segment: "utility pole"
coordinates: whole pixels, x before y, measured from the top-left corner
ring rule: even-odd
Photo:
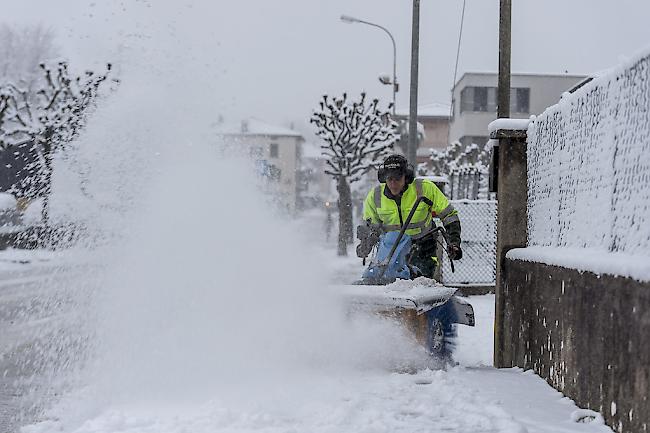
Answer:
[[[497,118],[506,118],[510,117],[510,98],[511,76],[511,0],[500,0],[499,48],[499,65],[498,88],[498,103]]]
[[[504,291],[502,285],[502,275],[506,251],[515,245],[520,247],[522,237],[513,238],[523,233],[523,245],[525,245],[526,234],[525,225],[526,218],[525,209],[517,206],[521,201],[525,202],[526,165],[525,160],[525,142],[517,144],[515,139],[504,139],[499,145],[492,148],[492,190],[498,194],[497,241],[496,270],[495,304],[494,341],[493,361],[496,368],[511,366],[505,362],[505,329],[504,316],[505,304]],[[510,118],[511,20],[511,0],[500,0],[499,39],[499,56],[498,98],[497,118]],[[524,188],[523,200],[521,197],[521,179],[524,179]],[[518,227],[523,223],[523,230],[513,229],[513,226]],[[519,183],[520,188],[513,187]],[[501,188],[497,186],[503,184]],[[501,190],[505,186],[505,191]],[[503,144],[504,148],[500,149]]]
[[[410,97],[408,138],[408,143],[407,160],[416,168],[417,148],[418,145],[417,128],[418,68],[419,64],[419,27],[420,5],[420,0],[413,0],[412,36],[411,57]]]

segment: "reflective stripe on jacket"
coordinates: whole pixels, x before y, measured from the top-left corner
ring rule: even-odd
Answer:
[[[432,211],[440,218],[445,226],[451,222],[458,221],[458,213],[435,184],[429,180],[415,179],[402,194],[399,207],[396,201],[385,196],[384,191],[387,186],[383,183],[372,189],[368,194],[364,202],[364,209],[363,220],[369,220],[373,223],[383,223],[386,230],[397,231],[401,229],[401,222],[405,221],[418,197],[425,196],[433,202],[432,207],[421,201],[405,233],[413,236],[418,234],[431,225]]]

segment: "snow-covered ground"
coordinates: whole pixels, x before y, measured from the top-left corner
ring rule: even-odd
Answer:
[[[383,317],[349,317],[328,286],[357,279],[362,269],[358,258],[337,259],[332,239],[323,246],[325,215],[316,211],[290,222],[257,187],[252,162],[224,156],[224,149],[206,142],[209,111],[168,104],[169,88],[148,84],[152,74],[145,74],[142,81],[124,81],[119,94],[101,109],[76,150],[57,162],[51,214],[62,219],[81,218],[92,239],[98,239],[93,251],[71,251],[61,256],[10,251],[0,255],[0,319],[3,331],[0,383],[11,416],[24,433],[393,432],[606,432],[601,422],[577,423],[590,418],[534,375],[517,370],[492,369],[493,297],[471,298],[476,309],[477,327],[460,329],[456,366],[445,371],[426,369],[432,364],[424,351],[396,324]],[[88,174],[81,191],[74,167],[84,167]],[[197,101],[184,92],[173,101]]]
[[[497,370],[491,367],[492,352],[493,294],[468,298],[475,308],[477,327],[460,326],[455,358],[459,365],[443,370],[427,370],[422,352],[409,341],[398,342],[398,337],[408,340],[408,336],[375,319],[348,323],[351,332],[361,339],[339,342],[343,347],[353,341],[358,343],[357,349],[346,347],[346,361],[341,363],[341,354],[323,359],[309,358],[311,366],[290,358],[288,369],[277,369],[277,359],[267,359],[261,349],[259,358],[246,361],[246,368],[231,370],[237,375],[214,381],[203,370],[198,382],[191,371],[169,371],[170,379],[178,382],[171,386],[155,383],[147,390],[147,380],[128,390],[129,395],[114,399],[104,395],[99,397],[91,386],[71,392],[38,418],[42,421],[22,427],[21,433],[115,433],[302,432],[609,432],[597,414],[581,410],[534,374],[516,369]],[[10,282],[19,276],[37,279],[47,274],[47,269],[55,269],[61,274],[61,263],[70,263],[70,256],[43,252],[0,251],[0,305],[6,304],[12,295]],[[361,270],[360,260],[352,257],[337,258],[331,245],[327,248],[315,247],[310,250],[324,266],[326,272],[339,282],[356,278]],[[205,347],[205,354],[189,354],[179,365],[191,370],[195,357],[211,357],[213,348]],[[314,341],[292,341],[293,344],[316,348],[312,355],[323,357]],[[267,330],[258,330],[262,341],[271,327]],[[28,324],[28,314],[20,317],[23,324]],[[163,358],[160,364],[176,366]],[[118,384],[123,378],[112,374]],[[329,348],[332,342],[324,341],[322,345]],[[214,317],[215,326],[220,326],[219,318]],[[177,323],[178,328],[187,329],[183,323]],[[256,352],[243,349],[248,356]],[[380,341],[362,341],[367,337]],[[220,375],[216,364],[214,375]],[[358,330],[359,326],[373,329]]]

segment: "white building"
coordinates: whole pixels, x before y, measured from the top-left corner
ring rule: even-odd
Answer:
[[[485,144],[488,138],[488,124],[496,119],[497,109],[497,91],[498,75],[494,73],[469,72],[464,74],[454,87],[452,93],[452,101],[453,107],[450,125],[450,142],[459,141],[464,145],[475,143],[480,145]],[[564,92],[568,91],[584,80],[586,76],[563,74],[554,75],[548,74],[511,74],[510,118],[529,118],[531,114],[540,114],[548,107],[557,103]]]
[[[240,150],[254,161],[257,171],[263,176],[267,190],[274,193],[281,201],[283,205],[289,213],[293,214],[296,209],[297,185],[297,172],[299,164],[301,145],[304,141],[303,136],[295,130],[270,124],[256,118],[249,118],[236,125],[216,125],[217,135],[228,144]]]

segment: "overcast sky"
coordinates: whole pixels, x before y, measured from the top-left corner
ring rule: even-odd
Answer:
[[[323,93],[358,92],[363,90],[389,103],[391,96],[390,86],[381,85],[376,76],[392,71],[392,49],[389,38],[379,30],[365,25],[341,23],[338,16],[346,14],[383,25],[393,33],[397,44],[397,75],[402,89],[398,94],[398,107],[408,107],[412,0],[233,0],[229,1],[151,0],[56,0],[3,0],[3,19],[12,24],[42,23],[54,29],[63,55],[78,65],[91,66],[101,61],[116,61],[127,79],[129,70],[136,69],[154,75],[174,70],[179,88],[185,80],[205,83],[205,93],[200,96],[212,101],[216,118],[220,113],[227,120],[236,121],[245,116],[254,116],[278,123],[304,122]],[[650,47],[650,1],[641,0],[513,0],[512,72],[534,72],[587,74],[611,67],[642,49]],[[449,102],[462,6],[462,0],[431,1],[423,0],[421,4],[420,102]],[[458,78],[466,71],[496,71],[498,58],[498,0],[467,0]]]

